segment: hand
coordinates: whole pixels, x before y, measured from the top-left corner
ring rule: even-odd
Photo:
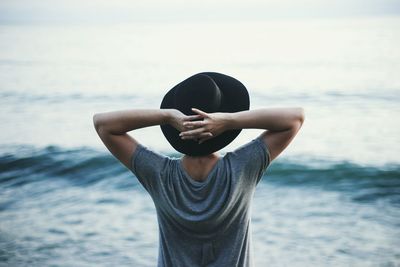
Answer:
[[[194,115],[188,116],[184,114],[180,111],[175,109],[171,109],[169,110],[168,111],[168,123],[173,127],[180,132],[183,132],[189,130],[189,128],[186,128],[184,125],[185,122],[189,122],[193,120],[199,119],[202,117],[199,115]]]
[[[207,113],[195,108],[191,108],[196,114],[204,119],[201,121],[187,121],[183,123],[184,127],[190,130],[183,131],[180,135],[183,140],[191,139],[197,140],[200,144],[207,140],[217,136],[226,130],[227,130],[228,113]]]

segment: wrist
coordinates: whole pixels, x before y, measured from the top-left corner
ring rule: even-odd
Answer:
[[[166,124],[172,124],[174,120],[174,119],[176,116],[177,110],[175,109],[162,109],[163,113],[163,123]]]
[[[223,126],[224,131],[234,129],[235,127],[234,113],[224,113]]]
[[[160,124],[170,124],[172,116],[172,114],[171,109],[160,109],[161,113],[161,116],[162,120]]]

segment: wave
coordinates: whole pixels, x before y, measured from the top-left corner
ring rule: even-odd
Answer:
[[[130,93],[118,92],[114,92],[111,94],[104,92],[93,92],[89,93],[75,92],[54,92],[50,93],[36,92],[20,92],[13,90],[4,90],[0,92],[0,99],[7,102],[26,103],[63,103],[67,101],[76,102],[83,102],[83,103],[99,101],[117,102],[126,101],[128,98],[130,101],[139,99],[146,100],[145,96]],[[380,88],[379,94],[374,94],[375,91],[355,92],[346,92],[339,90],[334,90],[317,93],[319,94],[302,92],[298,93],[292,92],[291,97],[303,103],[331,103],[337,101],[348,101],[352,103],[365,103],[366,100],[370,106],[372,102],[387,103],[395,103],[397,104],[400,99],[397,88],[396,89],[388,88],[384,89]],[[263,103],[264,99],[268,99],[272,102],[277,102],[279,103],[287,99],[287,93],[278,91],[273,94],[269,93],[268,95],[263,94],[261,90],[252,92],[253,101],[256,103]],[[147,99],[152,100],[154,96],[148,95]],[[0,66],[2,63],[0,59]]]
[[[40,92],[36,93],[30,93],[14,91],[8,90],[0,92],[0,98],[4,101],[10,102],[25,103],[63,103],[67,101],[80,102],[85,102],[83,103],[98,101],[113,101],[118,102],[126,100],[138,99],[140,97],[137,95],[124,93],[104,94],[86,94],[79,92],[65,93],[63,92],[45,93]]]
[[[122,189],[129,185],[137,184],[136,179],[131,179],[132,175],[125,167],[108,152],[100,151],[86,147],[68,149],[56,146],[50,146],[39,148],[25,146],[14,147],[11,152],[0,154],[0,184],[2,188],[16,187],[35,182],[52,179],[61,179],[76,186],[89,186],[97,183],[106,180],[115,187]],[[292,160],[282,159],[276,159],[268,168],[261,182],[278,186],[317,187],[326,190],[336,190],[351,193],[355,200],[367,201],[385,197],[392,197],[396,203],[400,203],[400,165],[396,164],[381,166],[364,166],[350,162],[326,162],[320,163],[310,160],[299,163]]]
[[[350,195],[353,200],[366,202],[384,198],[390,198],[390,202],[400,205],[400,166],[396,164],[388,164],[384,166],[364,166],[350,162],[345,161],[311,165],[288,162],[278,162],[277,160],[276,164],[271,164],[270,169],[264,178],[264,181],[272,184],[285,186],[316,187],[326,190],[332,190],[344,192]]]
[[[81,148],[67,149],[56,146],[50,146],[40,149],[25,146],[16,149],[11,153],[5,153],[0,156],[0,183],[4,186],[19,186],[31,182],[48,179],[63,178],[67,179],[72,182],[82,185],[89,185],[103,179],[119,175],[125,172],[124,168],[112,155],[89,148]]]

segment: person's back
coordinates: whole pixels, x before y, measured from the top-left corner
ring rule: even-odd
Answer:
[[[299,130],[304,120],[304,111],[300,108],[277,108],[273,109],[246,110],[235,112],[217,112],[207,113],[198,109],[193,109],[194,115],[186,115],[175,109],[145,110],[131,110],[97,114],[93,118],[96,129],[107,148],[127,167],[132,171],[153,199],[156,208],[159,227],[159,247],[158,266],[252,266],[251,219],[251,205],[254,192],[256,187],[270,163],[284,150]],[[163,133],[174,147],[184,155],[181,159],[164,156],[140,144],[125,132],[132,130],[153,125],[169,125],[178,133],[168,132],[163,127]],[[244,128],[258,128],[266,130],[260,136],[223,156],[219,156],[216,151],[227,142],[213,142],[231,131]],[[172,134],[178,134],[178,138]]]
[[[229,152],[218,160],[205,178],[201,181],[195,181],[183,166],[181,159],[166,157],[139,145],[132,158],[132,171],[150,194],[156,206],[160,234],[159,261],[159,266],[214,266],[250,266],[251,260],[251,231],[250,226],[251,202],[255,188],[269,162],[268,150],[260,138],[257,139],[237,149],[233,152]]]

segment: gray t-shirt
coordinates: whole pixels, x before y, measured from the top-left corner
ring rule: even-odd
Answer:
[[[157,213],[157,218],[159,226],[159,241],[158,266],[188,267],[207,266],[252,266],[251,217],[251,205],[255,188],[270,163],[270,154],[266,145],[259,137],[232,151],[227,153],[219,159],[204,181],[194,181],[184,169],[180,159],[161,155],[139,144],[132,156],[131,163],[131,170],[153,199]]]

